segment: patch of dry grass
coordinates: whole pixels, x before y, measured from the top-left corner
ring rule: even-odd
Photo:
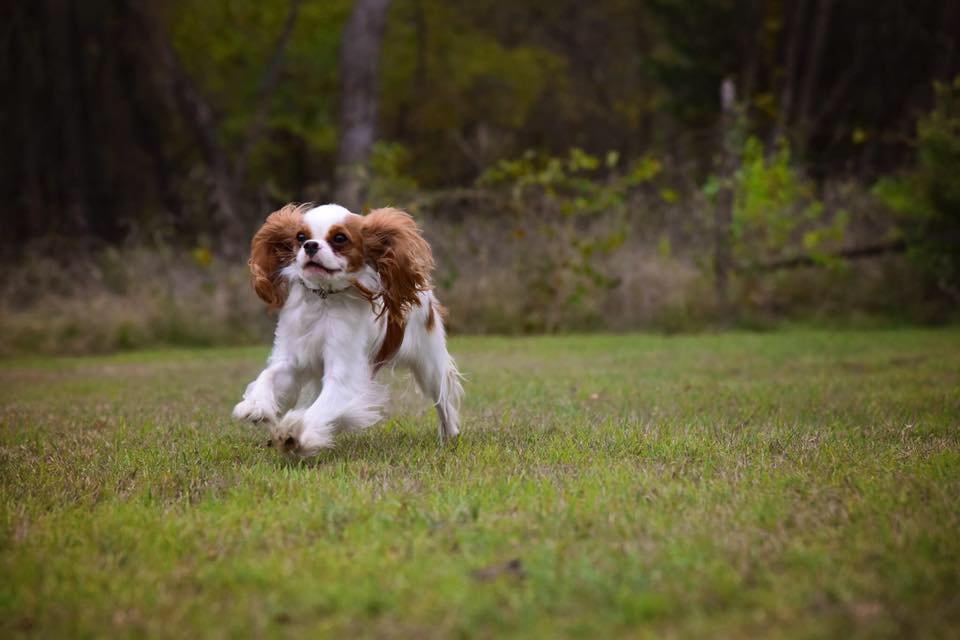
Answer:
[[[710,274],[710,243],[702,227],[679,222],[697,219],[697,211],[645,200],[630,204],[627,210],[570,218],[548,208],[511,213],[480,210],[478,202],[450,212],[414,210],[437,256],[435,284],[450,313],[450,323],[455,333],[508,334],[595,330],[622,331],[642,329],[672,332],[700,331],[717,323]],[[200,249],[192,251],[131,246],[74,256],[68,269],[60,262],[42,259],[5,267],[0,289],[0,353],[98,353],[158,346],[202,346],[262,343],[272,334],[273,322],[252,290],[243,256],[227,260]],[[734,322],[751,327],[772,327],[788,319],[832,322],[862,315],[882,323],[931,319],[924,291],[902,255],[852,264],[842,269],[808,268],[734,278],[731,296],[737,313]],[[40,247],[25,251],[25,255],[47,256],[51,250]]]

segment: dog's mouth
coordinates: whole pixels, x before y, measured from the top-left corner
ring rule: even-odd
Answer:
[[[330,269],[319,263],[314,261],[309,261],[304,265],[303,269],[305,273],[333,275],[341,271],[341,269]]]

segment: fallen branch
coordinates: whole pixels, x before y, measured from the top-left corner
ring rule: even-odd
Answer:
[[[842,250],[826,254],[829,259],[844,259],[849,260],[874,257],[883,255],[904,253],[907,247],[906,241],[901,240],[892,242]],[[769,271],[821,265],[822,259],[809,255],[801,255],[763,263],[758,263],[738,266],[737,270],[742,272]]]

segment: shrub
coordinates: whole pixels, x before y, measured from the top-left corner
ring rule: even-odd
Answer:
[[[773,153],[766,153],[763,143],[755,137],[748,137],[743,146],[739,167],[733,178],[734,203],[731,230],[733,255],[740,268],[748,269],[803,255],[825,265],[839,266],[831,257],[831,251],[842,244],[850,215],[844,210],[829,212],[817,196],[814,184],[794,166],[789,145],[782,140]],[[703,190],[713,202],[723,183],[719,178],[711,176]]]
[[[910,255],[920,266],[927,279],[955,302],[960,302],[960,75],[950,84],[936,83],[935,88],[936,102],[932,111],[917,123],[916,145],[917,155],[915,166],[901,175],[884,179],[877,183],[873,192],[897,215],[900,231],[907,243]]]

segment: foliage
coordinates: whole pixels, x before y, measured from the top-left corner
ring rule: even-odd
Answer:
[[[733,77],[751,136],[736,183],[735,258],[748,266],[809,255],[825,265],[841,242],[852,247],[879,244],[891,222],[874,215],[875,202],[859,208],[820,202],[838,184],[856,183],[904,165],[912,114],[928,110],[930,80],[954,73],[953,26],[960,17],[960,4],[916,0],[906,12],[903,2],[751,2],[747,0],[485,0],[453,4],[439,0],[393,0],[383,40],[376,144],[368,168],[370,205],[394,204],[416,210],[440,255],[437,283],[463,302],[459,326],[476,332],[652,327],[666,307],[690,311],[690,299],[699,299],[713,236],[703,190],[716,150],[719,80]],[[98,336],[90,348],[152,344],[154,328],[171,340],[230,339],[224,313],[197,337],[178,325],[198,318],[209,297],[202,288],[186,295],[161,272],[158,287],[174,292],[167,306],[106,291],[129,330],[89,313],[100,272],[77,268],[79,254],[154,252],[186,256],[241,273],[248,232],[281,202],[333,200],[339,126],[341,36],[352,2],[296,2],[292,0],[53,1],[13,3],[1,58],[0,88],[9,99],[0,110],[0,136],[14,152],[0,157],[0,186],[8,205],[0,221],[0,256],[7,273],[32,270],[25,257],[61,255],[30,246],[67,247],[71,268],[39,258],[76,282],[47,295],[64,302],[35,304],[31,287],[11,286],[29,296],[8,295],[2,321],[10,343],[19,334],[54,350],[61,334],[72,349],[84,349],[85,335]],[[944,114],[922,125],[924,141],[917,171],[939,178],[901,177],[883,192],[914,212],[898,219],[913,253],[942,290],[957,290],[951,226],[951,152],[930,131],[950,129]],[[809,292],[824,281],[847,283],[823,295],[864,301],[836,271],[809,276]],[[911,272],[880,259],[855,272],[895,274],[887,290]],[[899,286],[882,307],[896,309],[911,295]],[[214,287],[218,302],[249,293]],[[282,38],[294,7],[299,7],[288,41]],[[818,308],[817,297],[804,294],[803,309]],[[790,140],[764,152],[759,141]],[[781,271],[760,284],[795,278]],[[47,334],[43,323],[64,325]]]
[[[381,81],[381,119],[386,137],[405,146],[411,154],[412,167],[419,181],[428,184],[456,182],[465,183],[508,150],[514,136],[530,123],[532,106],[543,97],[545,86],[564,69],[562,58],[540,46],[523,44],[508,46],[472,18],[473,8],[455,7],[437,0],[400,1],[394,7],[384,44],[384,65]]]
[[[899,165],[904,155],[903,126],[920,105],[931,80],[951,72],[955,3],[918,0],[906,11],[902,2],[753,2],[746,0],[549,0],[486,0],[453,4],[439,0],[393,0],[387,22],[380,68],[378,139],[405,149],[405,174],[424,190],[465,188],[501,160],[520,157],[526,150],[561,158],[574,146],[596,157],[614,151],[624,167],[649,156],[671,166],[684,165],[692,183],[703,181],[716,142],[710,134],[718,115],[717,89],[721,78],[733,77],[759,138],[790,138],[793,151],[817,178],[858,168],[868,175]],[[329,200],[333,195],[340,104],[339,59],[341,33],[352,6],[349,0],[295,3],[290,0],[94,0],[63,5],[48,1],[14,3],[8,16],[0,86],[7,99],[0,114],[0,138],[16,151],[0,158],[0,187],[13,210],[0,220],[0,253],[18,254],[27,239],[59,234],[115,245],[164,235],[184,248],[221,232],[226,216],[245,232],[271,205],[290,200]],[[274,57],[293,5],[299,6],[291,36],[278,59]],[[671,186],[661,194],[666,201],[684,194]],[[233,176],[223,177],[223,164],[237,164]],[[264,89],[276,61],[276,84]],[[180,64],[166,64],[169,50]]]
[[[371,154],[369,171],[370,175],[367,200],[381,206],[401,202],[409,202],[415,199],[419,189],[419,185],[411,175],[409,150],[401,144],[381,141],[374,144]]]
[[[298,155],[332,155],[336,150],[338,95],[338,61],[340,33],[350,11],[351,0],[336,0],[332,2],[304,2],[299,10],[296,25],[283,59],[283,78],[275,92],[265,97],[268,102],[266,129],[273,136],[261,140],[251,160],[254,176],[275,183],[280,192],[274,195],[291,200],[297,197],[306,176],[297,173]],[[184,64],[220,116],[219,134],[223,144],[235,148],[250,128],[260,105],[258,92],[290,8],[289,1],[233,0],[229,2],[211,2],[203,0],[179,0],[166,8],[168,26],[173,43]],[[297,140],[293,150],[282,140]]]
[[[914,258],[924,267],[927,277],[956,300],[960,300],[960,75],[950,84],[937,83],[936,88],[936,104],[933,110],[918,122],[916,137],[917,157],[915,167],[900,176],[881,180],[875,187],[875,192],[898,216],[900,228]]]
[[[617,250],[629,236],[630,197],[639,186],[651,181],[660,171],[659,161],[647,156],[619,172],[619,154],[612,150],[601,158],[574,147],[563,158],[529,151],[518,158],[499,162],[479,178],[478,185],[506,191],[507,202],[516,221],[518,245],[532,241],[529,233],[547,238],[553,247],[546,257],[539,255],[533,263],[520,267],[525,271],[537,274],[528,301],[531,326],[553,331],[561,325],[560,317],[568,313],[587,312],[596,300],[595,292],[616,287],[620,282],[596,266],[597,262]]]
[[[739,166],[733,179],[734,201],[732,221],[732,235],[734,256],[742,266],[750,268],[780,259],[805,255],[824,265],[841,266],[841,262],[830,256],[829,250],[837,248],[842,243],[850,215],[845,211],[828,212],[816,195],[813,183],[804,177],[794,165],[788,144],[782,140],[775,151],[768,156],[761,141],[755,137],[749,137],[744,144]],[[705,186],[704,191],[712,200],[723,184],[718,177],[712,177]]]
[[[230,422],[229,408],[262,365],[266,349],[177,350],[90,358],[6,360],[0,369],[0,633],[4,637],[464,637],[796,637],[953,636],[960,618],[956,576],[960,554],[960,401],[956,393],[960,333],[947,331],[741,333],[668,338],[642,335],[454,339],[451,348],[468,379],[463,436],[455,449],[436,446],[434,409],[396,380],[392,416],[363,434],[344,434],[337,447],[310,463],[286,463],[264,446],[260,428]]]
[[[614,148],[630,162],[650,151],[659,156],[673,150],[679,136],[712,123],[718,112],[716,94],[720,80],[733,74],[750,105],[755,125],[766,134],[785,108],[774,96],[785,82],[799,83],[782,58],[795,29],[806,47],[805,29],[792,26],[789,3],[758,3],[741,0],[658,0],[648,4],[612,0],[584,3],[573,0],[484,1],[453,6],[439,0],[394,0],[384,40],[380,84],[380,136],[407,149],[413,179],[427,187],[465,185],[501,159],[515,157],[530,147],[549,155],[563,155],[572,144],[596,154]],[[324,181],[337,143],[339,37],[352,3],[347,0],[303,3],[283,66],[283,82],[270,100],[268,127],[271,134],[258,149],[254,171],[258,180],[276,180],[289,190],[305,180]],[[221,135],[228,143],[244,134],[257,107],[257,88],[290,5],[289,0],[233,0],[226,2],[180,0],[164,5],[176,49],[222,118]],[[860,26],[858,46],[879,51],[908,49],[925,59],[938,56],[935,40],[917,34],[936,33],[940,12],[932,0],[921,0],[909,16],[860,0],[835,10],[836,25],[826,34],[828,53],[845,60],[854,56],[842,27],[848,22]],[[870,103],[851,100],[823,126],[871,131],[873,140],[897,118]],[[913,70],[889,64],[886,69],[859,68],[861,86],[876,83],[878,77],[905,92],[923,82]],[[833,69],[824,69],[815,94],[824,101],[838,80]],[[298,176],[298,165],[308,159],[321,171]],[[885,29],[893,19],[904,23],[903,31]],[[859,151],[861,145],[852,143],[847,156]]]

